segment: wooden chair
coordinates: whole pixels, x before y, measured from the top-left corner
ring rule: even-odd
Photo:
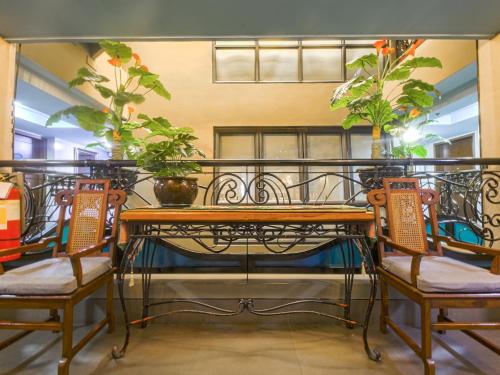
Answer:
[[[62,358],[59,362],[58,374],[68,374],[70,362],[79,350],[107,324],[109,333],[114,330],[113,306],[113,267],[112,263],[117,232],[117,223],[120,209],[126,198],[126,194],[119,190],[110,190],[110,180],[95,180],[77,180],[74,191],[66,190],[58,192],[55,200],[59,206],[59,214],[56,235],[42,240],[38,243],[23,246],[2,251],[2,255],[40,251],[52,247],[52,258],[40,261],[5,272],[0,262],[0,309],[49,309],[49,319],[45,321],[0,321],[0,329],[22,330],[21,332],[0,343],[0,350],[6,347],[36,330],[62,331]],[[106,315],[80,342],[73,346],[73,318],[75,305],[101,287],[106,287]],[[69,223],[69,236],[63,253],[62,239],[66,216],[66,211],[71,206],[71,217]],[[105,237],[106,218],[110,208],[113,214],[110,236]],[[61,322],[57,309],[62,309],[63,317]]]
[[[387,326],[391,327],[394,331],[423,361],[426,374],[435,374],[435,364],[432,358],[431,339],[431,331],[444,332],[448,330],[460,330],[496,353],[500,355],[500,348],[472,330],[485,330],[500,329],[500,322],[454,322],[448,316],[448,308],[500,308],[500,250],[459,242],[439,234],[435,204],[439,201],[439,195],[436,191],[420,188],[418,178],[388,178],[383,180],[383,188],[368,192],[368,201],[373,205],[376,218],[378,245],[380,264],[378,270],[380,277],[382,309],[381,307],[380,328],[383,333],[387,333]],[[420,305],[421,317],[421,342],[420,346],[390,318],[389,311],[388,286],[392,287]],[[477,267],[443,256],[443,244],[448,245],[447,250],[464,250],[494,256],[491,271]],[[428,208],[431,229],[432,251],[430,249],[424,216],[424,208]],[[431,309],[439,309],[437,323],[431,320]],[[388,235],[384,236],[383,223],[388,229]],[[390,247],[393,252],[387,252],[385,247]]]

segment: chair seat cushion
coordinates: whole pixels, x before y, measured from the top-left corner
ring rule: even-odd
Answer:
[[[0,276],[0,294],[15,295],[45,295],[68,294],[77,289],[77,282],[75,277],[74,277],[70,259],[67,257],[59,257],[57,258],[52,258],[37,262],[8,271]],[[82,271],[82,284],[87,284],[106,272],[111,269],[111,259],[108,257],[81,257]]]
[[[420,273],[417,279],[417,288],[425,292],[476,293],[487,293],[500,292],[500,275],[492,274],[489,270],[485,269],[443,256],[426,256],[422,258],[420,269]],[[393,274],[411,284],[411,256],[388,256],[383,258],[382,263],[382,267],[387,271]]]

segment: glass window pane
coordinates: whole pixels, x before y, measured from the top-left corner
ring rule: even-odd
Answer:
[[[213,187],[212,204],[228,204],[251,203],[250,199],[246,194],[246,187],[255,176],[255,167],[233,166],[229,167],[223,167],[219,168],[219,174],[216,185]],[[219,136],[219,157],[222,159],[255,159],[255,139],[253,134],[224,134]]]
[[[354,159],[371,159],[371,148],[372,140],[370,134],[351,134],[350,138],[351,146],[351,157]],[[356,174],[356,170],[367,167],[352,167],[353,177],[354,181],[360,181],[358,172]],[[358,194],[362,189],[360,183],[353,183],[354,194]],[[361,201],[366,200],[366,194],[360,194],[356,196],[356,201]]]
[[[227,41],[216,41],[215,44],[218,47],[228,47],[247,46],[255,46],[256,42],[255,40],[229,40]]]
[[[346,64],[347,64],[364,55],[370,54],[372,53],[376,53],[376,50],[373,48],[347,48],[346,51]],[[356,71],[354,70],[347,69],[346,72],[347,79],[349,79],[353,77],[353,76]],[[376,68],[375,68],[371,70],[368,70],[369,73],[374,74],[376,70]]]
[[[264,47],[273,46],[273,47],[280,46],[298,46],[298,41],[296,40],[258,40],[259,46],[266,46]]]
[[[302,40],[302,45],[305,46],[323,46],[323,45],[327,46],[331,45],[333,46],[342,44],[342,40],[330,39],[310,39],[306,40]]]
[[[338,48],[334,48],[322,49],[317,48],[313,49],[303,49],[303,80],[342,80],[342,49]]]
[[[291,186],[299,183],[299,168],[294,166],[271,166],[264,168],[264,171],[274,175],[265,175],[264,183],[260,185],[270,194],[268,203],[287,203],[288,198],[287,191],[290,195],[292,202],[300,202],[300,187],[290,188]],[[284,134],[263,134],[263,157],[266,159],[295,159],[299,157],[299,147],[298,136],[295,134]]]
[[[255,50],[251,49],[220,49],[216,51],[216,81],[255,81]]]
[[[255,158],[255,151],[254,134],[224,134],[219,136],[219,157],[223,159],[251,159]]]
[[[336,202],[340,202],[344,200],[344,186],[342,177],[330,174],[335,172],[342,173],[342,167],[332,167],[312,166],[308,168],[308,180],[315,179],[308,184],[309,194],[309,202],[313,203]],[[342,155],[341,136],[333,134],[312,134],[307,136],[307,146],[308,158],[315,159],[341,159]]]
[[[265,81],[298,81],[298,49],[263,49],[259,51],[260,69],[260,80]]]

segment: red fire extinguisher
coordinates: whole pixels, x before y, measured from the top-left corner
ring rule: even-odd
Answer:
[[[16,254],[2,257],[2,249],[14,248],[20,246],[21,228],[20,214],[21,208],[21,196],[19,191],[13,183],[0,182],[3,194],[0,197],[0,262],[4,262],[17,259],[22,256],[20,254]]]

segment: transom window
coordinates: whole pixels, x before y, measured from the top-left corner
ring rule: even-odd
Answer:
[[[243,82],[342,82],[352,77],[352,72],[348,72],[345,67],[347,63],[365,54],[374,52],[373,40],[306,39],[308,40],[261,40],[215,41],[213,45],[213,80],[220,83]]]

